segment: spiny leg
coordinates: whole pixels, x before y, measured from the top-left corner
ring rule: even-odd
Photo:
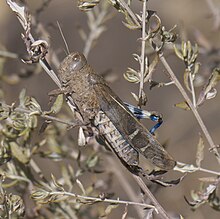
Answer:
[[[150,129],[150,133],[153,135],[157,128],[158,129],[160,127],[163,122],[162,117],[162,115],[154,111],[149,111],[143,110],[139,108],[125,102],[124,103],[127,107],[137,119],[146,119],[144,118],[150,119],[155,122],[157,122],[156,125],[155,125]]]

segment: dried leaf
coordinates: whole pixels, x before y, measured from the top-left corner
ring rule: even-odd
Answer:
[[[17,74],[13,74],[11,75],[6,75],[8,76],[3,75],[2,78],[3,81],[10,85],[14,85],[18,83],[19,81],[20,83],[20,78]]]
[[[21,197],[17,195],[11,194],[8,195],[10,196],[6,196],[6,200],[8,200],[5,202],[9,204],[10,202],[10,207],[9,207],[11,212],[12,214],[12,212],[17,214],[17,216],[24,217],[25,212],[25,208],[24,203]]]
[[[25,103],[26,99],[25,96],[26,98],[26,90],[24,89],[22,89],[19,95],[19,106],[24,107],[25,107]]]
[[[29,31],[26,30],[26,35],[23,36],[23,38],[27,47],[28,52],[30,57],[26,60],[22,59],[22,61],[26,64],[38,63],[40,60],[44,60],[45,57],[48,52],[49,47],[48,43],[44,40],[37,40],[32,42],[34,43],[30,44],[29,40],[29,34],[28,36]]]
[[[20,147],[16,142],[11,142],[9,143],[11,150],[12,154],[15,158],[16,156],[16,159],[20,161],[21,163],[26,164],[28,163],[30,159],[30,155],[28,151],[28,149]]]
[[[199,45],[195,44],[194,48],[192,48],[192,45],[190,45],[191,49],[193,49],[193,52],[192,50],[190,54],[188,60],[189,66],[191,64],[195,64],[198,56],[198,46]]]
[[[128,210],[128,205],[126,204],[123,214],[121,219],[126,219],[127,218]]]
[[[81,146],[85,146],[86,144],[86,138],[84,134],[83,128],[81,127],[79,127],[78,141],[78,145]]]
[[[148,210],[147,211],[147,215],[143,218],[146,219],[152,219],[153,217],[153,215],[154,209],[150,209]]]
[[[131,24],[127,23],[122,21],[123,24],[129,29],[133,30],[137,30],[141,28],[141,26],[133,23]]]
[[[198,167],[193,166],[195,165],[189,164],[183,164],[178,162],[176,166],[174,168],[175,171],[178,171],[184,173],[191,173],[197,171],[198,171]]]
[[[8,0],[6,1],[8,5],[9,5],[12,10],[13,11],[17,14],[16,15],[18,18],[24,29],[26,29],[28,27],[27,16],[27,12],[25,6],[21,6],[15,2],[11,1],[12,0]]]
[[[93,154],[91,155],[90,155],[86,161],[86,164],[89,169],[95,167],[99,160],[99,156],[97,154]]]
[[[159,57],[157,53],[154,58],[153,59],[153,60],[150,65],[146,62],[145,62],[147,66],[144,68],[148,70],[148,74],[150,75],[154,72],[157,65],[159,61]],[[146,82],[146,78],[148,77],[145,77],[144,84]]]
[[[32,111],[29,115],[41,114],[40,113],[42,112],[40,104],[39,104],[35,98],[31,97],[27,97],[29,96],[25,97],[24,107]]]
[[[166,187],[170,187],[174,186],[178,184],[184,179],[185,175],[183,175],[183,176],[177,179],[164,182],[165,181],[157,180],[152,180],[150,181],[155,182],[161,185],[162,186]]]
[[[55,114],[58,114],[56,113],[60,112],[61,109],[63,104],[63,94],[61,94],[57,96],[55,102],[54,101],[52,108],[51,106],[50,112],[51,112]]]
[[[148,34],[149,36],[147,38],[155,36],[155,34],[159,32],[161,29],[161,21],[159,17],[155,12],[156,11],[148,11],[149,21],[149,30]],[[152,19],[149,18],[153,17],[152,18]]]
[[[50,159],[54,161],[62,161],[63,160],[63,156],[60,154],[55,152],[45,151],[47,152],[42,152],[39,154],[41,157]]]
[[[125,74],[124,72],[124,78],[128,81],[132,83],[139,83],[140,79],[139,75],[137,71],[131,68],[128,68],[126,72]]]
[[[182,102],[181,102],[174,105],[176,107],[186,110],[191,110],[189,106],[186,101]]]
[[[186,202],[191,206],[194,208],[198,208],[201,205],[208,202],[214,209],[219,210],[220,210],[220,203],[218,202],[216,202],[217,197],[216,196],[216,189],[220,181],[219,177],[218,179],[215,183],[211,184],[210,184],[204,189],[200,191],[193,191],[191,192],[191,196],[193,200],[194,201],[188,201],[185,196],[185,198]]]
[[[2,140],[0,147],[0,166],[6,163],[11,160],[12,156],[11,155],[11,150],[9,148],[8,144],[4,144],[4,143]]]
[[[211,184],[209,185],[208,186],[204,191],[192,191],[191,194],[193,201],[188,201],[185,196],[186,203],[187,202],[191,207],[195,208],[197,208],[201,205],[207,202],[209,202],[209,197],[215,192],[217,185],[218,184],[213,185],[215,184]]]
[[[182,60],[184,60],[182,52],[177,48],[175,44],[173,46],[175,54],[176,54],[176,56]]]
[[[194,69],[193,74],[196,75],[199,71],[201,64],[202,63],[196,62],[194,66]]]
[[[99,4],[100,0],[79,0],[78,3],[78,8],[83,11],[88,11],[92,9],[94,7]]]
[[[196,43],[194,47],[193,47],[190,41],[186,41],[188,42],[182,42],[181,49],[181,51],[176,48],[178,47],[174,46],[174,51],[179,58],[185,62],[186,68],[191,69],[195,65],[198,54],[198,46]]]
[[[197,104],[198,106],[202,104],[206,99],[210,99],[215,97],[217,93],[217,92],[214,88],[220,80],[220,70],[219,68],[215,68],[212,73],[209,79],[207,84],[205,85],[200,94],[198,100]]]
[[[61,170],[62,176],[66,185],[70,188],[69,189],[70,191],[73,185],[73,181],[72,183],[71,177],[75,176],[74,175],[74,171],[71,165],[62,165]]]
[[[210,99],[214,98],[217,94],[217,90],[214,88],[213,88],[206,94],[206,98],[207,100]]]
[[[104,218],[108,216],[112,211],[113,210],[119,206],[116,204],[111,204],[110,205],[109,204],[105,210],[104,216],[103,214],[100,218]]]
[[[202,137],[200,133],[200,135],[199,142],[197,146],[196,160],[196,164],[199,168],[201,166],[201,162],[204,158],[204,142]]]
[[[187,57],[187,43],[186,42],[182,42],[181,48],[182,46],[181,50],[182,48],[182,54],[184,62],[186,57]]]
[[[83,185],[79,179],[76,179],[76,182],[79,187],[81,190],[83,195],[86,195],[86,191]]]
[[[135,93],[131,92],[131,93],[137,103],[139,100],[139,99],[137,95]]]
[[[201,180],[199,181],[206,183],[217,183],[218,182],[218,178],[214,177],[203,177],[198,179]]]
[[[43,189],[37,189],[39,190],[34,190],[31,194],[31,198],[37,202],[41,204],[43,204],[48,203],[48,199],[50,194],[49,192]]]
[[[53,174],[51,172],[51,177],[53,185],[55,186],[58,191],[62,191],[63,193],[64,190],[63,185],[59,183]]]
[[[134,58],[134,60],[135,60],[139,63],[141,64],[142,60],[141,62],[141,58],[140,55],[139,55],[135,53],[133,54],[132,54]],[[139,74],[138,73],[138,75],[139,75]]]

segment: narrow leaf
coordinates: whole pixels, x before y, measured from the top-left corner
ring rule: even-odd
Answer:
[[[125,209],[124,211],[121,219],[126,219],[127,218],[128,210],[128,204],[127,206],[126,204]]]
[[[188,69],[185,69],[184,76],[184,83],[187,89],[187,90],[191,92],[191,90],[189,84],[189,75],[190,73]]]
[[[17,158],[17,161],[18,159],[21,163],[26,164],[29,162],[30,158],[30,155],[29,157],[27,149],[21,147],[15,142],[10,142],[10,146],[11,150],[13,156]]]
[[[180,51],[180,49],[179,51],[175,44],[174,43],[173,49],[174,47],[174,51],[176,55],[179,59],[184,60],[183,55]]]
[[[176,107],[186,110],[191,110],[188,104],[186,103],[188,102],[183,101],[185,102],[181,102],[174,105]]]
[[[200,135],[199,142],[197,146],[196,160],[196,164],[199,168],[201,166],[201,162],[204,158],[204,142],[202,137],[200,133]]]
[[[137,102],[139,101],[139,99],[137,95],[135,93],[131,92],[132,95]]]
[[[132,83],[138,83],[140,81],[139,76],[136,70],[132,69],[133,68],[128,68],[126,72],[125,74],[124,72],[124,78],[128,81]]]
[[[101,217],[102,218],[106,218],[112,211],[114,209],[118,207],[119,206],[115,204],[112,204],[108,205],[106,209],[105,210],[104,216],[103,214]]]
[[[51,108],[50,112],[55,113],[53,114],[58,114],[56,113],[60,112],[61,109],[63,104],[63,94],[61,94],[57,96],[55,102],[54,102],[52,107]]]
[[[83,185],[79,179],[76,179],[76,182],[77,184],[81,190],[84,196],[85,194],[86,196],[86,191]]]

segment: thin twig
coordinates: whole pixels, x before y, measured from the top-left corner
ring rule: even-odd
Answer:
[[[41,170],[37,164],[32,158],[30,161],[30,165],[37,174],[44,182],[48,182],[44,175],[43,174]]]
[[[220,176],[220,172],[215,171],[207,169],[201,167],[197,167],[191,164],[181,163],[183,162],[177,162],[177,167],[178,165],[183,166],[192,166],[193,167],[193,171],[189,171],[185,170],[187,171],[181,171],[184,172],[192,172],[199,171],[212,174],[219,176]],[[178,169],[177,171],[179,171]]]
[[[19,57],[18,54],[14,53],[8,51],[0,50],[0,57],[8,58],[17,59]]]
[[[169,215],[166,212],[156,199],[150,191],[146,185],[140,177],[133,174],[133,176],[136,181],[141,188],[150,200],[155,206],[159,213],[159,216],[164,219],[170,219]]]
[[[89,53],[91,50],[94,43],[97,38],[97,30],[103,22],[106,16],[107,12],[107,10],[102,10],[98,15],[95,20],[91,23],[90,28],[90,32],[86,40],[86,42],[84,48],[83,53],[87,59]],[[94,16],[93,13],[93,11],[89,11],[87,15],[89,17]]]
[[[194,108],[196,108],[196,99],[194,86],[193,82],[192,73],[190,70],[189,78],[191,90],[192,98],[192,100]]]
[[[142,18],[142,34],[141,51],[141,61],[140,65],[141,63],[140,70],[140,78],[139,95],[139,99],[142,99],[143,93],[144,81],[145,65],[145,56],[146,40],[145,41],[146,33],[146,16],[147,4],[146,0],[143,1]]]
[[[116,200],[114,199],[100,198],[87,196],[79,195],[69,192],[63,191],[65,192],[56,191],[58,192],[48,192],[50,196],[51,195],[59,195],[68,196],[76,198],[78,198],[91,201],[100,202],[105,202],[115,204],[119,204],[132,205],[136,205],[141,206],[145,208],[151,208],[155,210],[157,213],[157,209],[152,205],[147,204],[143,203],[140,203],[128,201],[118,200],[120,199]]]
[[[220,176],[220,172],[218,172],[211,170],[200,167],[198,167],[198,171],[204,172],[216,175]]]

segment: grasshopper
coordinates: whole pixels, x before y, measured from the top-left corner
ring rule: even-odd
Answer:
[[[140,122],[131,112],[128,107],[112,90],[101,76],[97,74],[89,64],[83,54],[75,52],[68,55],[63,61],[60,66],[58,76],[62,84],[61,93],[65,94],[67,102],[72,109],[78,112],[80,118],[86,126],[90,126],[94,128],[98,131],[99,136],[104,142],[117,156],[125,167],[134,173],[143,173],[143,168],[139,165],[140,155],[141,155],[153,165],[163,171],[171,170],[175,167],[176,162],[161,145],[155,138]]]

